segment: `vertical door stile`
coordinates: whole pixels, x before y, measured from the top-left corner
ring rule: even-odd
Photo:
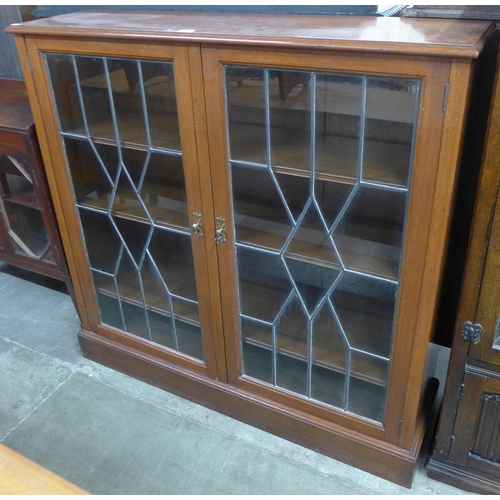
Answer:
[[[434,217],[432,203],[422,201],[435,195],[437,187],[437,177],[442,141],[441,133],[444,121],[444,114],[442,110],[442,94],[432,91],[433,88],[441,88],[449,81],[450,63],[430,64],[419,69],[420,81],[419,114],[413,152],[413,161],[405,231],[403,262],[399,285],[400,289],[400,301],[395,320],[396,333],[392,349],[392,359],[387,410],[387,435],[390,440],[405,449],[411,449],[416,432],[423,432],[424,418],[414,418],[425,409],[419,405],[424,401],[425,385],[423,381],[428,346],[432,330],[432,320],[429,316],[426,301],[435,301],[436,288],[428,285],[426,280],[438,278],[438,276],[424,276],[427,260],[429,228]],[[437,252],[443,250],[436,247],[432,249]],[[413,413],[405,411],[411,406]],[[423,313],[414,314],[417,309]]]
[[[228,354],[225,358],[225,366],[220,368],[220,373],[228,372],[226,381],[236,385],[240,374],[239,369],[241,362],[240,348],[235,334],[238,330],[238,314],[234,304],[234,299],[237,295],[236,282],[236,272],[234,264],[233,222],[230,196],[231,190],[228,166],[229,162],[227,136],[226,115],[224,101],[224,91],[223,64],[218,61],[217,49],[210,47],[203,46],[201,52],[202,58],[205,108],[206,112],[208,144],[208,152],[210,164],[210,177],[213,205],[213,216],[209,223],[212,230],[213,239],[215,239],[217,217],[224,217],[228,229],[226,242],[219,245],[212,244],[207,241],[207,251],[210,261],[216,263],[211,277],[216,275],[220,293],[220,308],[216,309],[221,312],[221,317],[216,326],[222,325],[220,336],[215,340],[219,342],[218,352]],[[210,258],[213,254],[214,259]]]
[[[201,71],[199,61],[193,60],[193,47],[189,45],[177,47],[174,68],[176,72],[176,91],[179,102],[179,112],[180,128],[188,201],[188,216],[190,221],[191,235],[191,241],[193,252],[198,303],[200,313],[201,329],[207,374],[212,378],[217,378],[217,370],[216,355],[212,330],[213,322],[211,318],[212,312],[210,305],[211,288],[209,282],[205,241],[207,237],[207,216],[202,197],[203,185],[201,174],[204,168],[202,161],[204,160],[202,152],[199,148],[199,121],[197,105],[194,96],[196,92],[197,79]],[[198,238],[193,232],[194,213],[201,214],[201,219],[205,229],[202,236]]]
[[[60,233],[73,286],[76,300],[80,310],[80,317],[83,327],[90,331],[97,327],[97,311],[93,302],[86,299],[87,295],[86,290],[91,289],[91,284],[86,273],[79,267],[79,262],[85,262],[87,256],[81,252],[82,244],[79,231],[75,231],[72,221],[76,216],[70,181],[66,169],[61,167],[65,164],[64,152],[57,146],[60,142],[58,122],[52,102],[49,80],[43,60],[43,51],[38,48],[37,40],[16,37],[16,41],[25,79],[30,105],[35,121],[38,139],[43,160],[47,166],[45,169]]]
[[[417,354],[412,357],[412,362],[409,368],[409,381],[416,379],[416,374],[424,372],[429,336],[419,336],[417,332],[431,332],[436,308],[436,298],[443,269],[444,251],[450,224],[450,207],[457,177],[460,145],[464,131],[464,118],[467,102],[463,97],[463,89],[470,89],[471,78],[470,61],[453,59],[450,65],[437,66],[436,73],[435,88],[444,88],[444,83],[450,84],[446,114],[442,112],[442,96],[436,98],[436,103],[430,111],[436,115],[432,121],[437,124],[442,120],[443,126],[442,138],[434,138],[433,142],[440,139],[440,153],[435,174],[435,187],[432,199],[432,217],[428,233],[427,248],[420,297],[420,301],[423,313],[416,318],[416,333],[414,337],[413,351]],[[412,394],[412,383],[407,385],[407,395],[404,407],[403,419],[404,423],[412,421],[409,416],[417,414],[421,400]],[[418,422],[414,421],[410,425],[404,424],[399,443],[401,447],[409,449],[414,438]],[[439,80],[444,78],[447,66],[449,72],[447,77],[441,84]],[[456,123],[463,124],[458,134],[456,128]],[[426,144],[420,137],[419,144]],[[429,140],[428,145],[433,145]]]
[[[205,280],[205,293],[203,303],[200,299],[200,305],[203,309],[202,316],[208,319],[205,324],[207,341],[211,342],[214,353],[214,366],[211,370],[212,376],[222,382],[227,384],[226,355],[223,334],[220,294],[219,271],[217,257],[217,251],[213,236],[215,232],[215,218],[212,193],[211,162],[207,124],[207,113],[204,91],[204,76],[201,46],[197,44],[187,46],[190,75],[190,84],[196,144],[200,198],[200,211],[203,223],[203,236],[200,240],[203,244],[205,257],[203,271],[206,275]]]

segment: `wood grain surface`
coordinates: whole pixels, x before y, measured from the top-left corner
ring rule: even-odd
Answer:
[[[0,444],[0,495],[26,495],[30,494],[43,495],[47,494],[58,495],[72,495],[89,494],[87,492],[75,485],[55,474],[6,446]]]
[[[402,54],[441,55],[452,57],[477,57],[482,47],[488,22],[473,21],[344,16],[284,15],[278,14],[274,15],[178,12],[174,13],[142,12],[106,12],[101,11],[71,13],[12,26],[7,29],[8,33],[22,33],[31,35],[46,34],[49,29],[51,36],[74,37],[128,38],[136,40],[145,38],[186,41],[277,46],[293,46],[371,51]]]

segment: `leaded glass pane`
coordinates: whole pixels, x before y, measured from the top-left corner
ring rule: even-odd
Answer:
[[[359,169],[360,137],[361,121],[363,98],[363,78],[359,76],[328,74],[317,74],[316,79],[315,152],[315,168],[317,175],[330,174],[349,180],[357,178]]]
[[[230,162],[235,229],[239,308],[243,359],[242,376],[256,379],[278,389],[383,423],[399,285],[399,277],[404,234],[420,81],[372,76],[225,66]]]
[[[46,58],[66,154],[102,322],[153,343],[202,361],[204,357],[193,259],[182,153],[181,149],[173,63],[102,57],[92,57],[61,54],[46,54]]]

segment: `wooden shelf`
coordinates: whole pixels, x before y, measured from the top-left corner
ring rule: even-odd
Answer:
[[[41,210],[35,193],[33,190],[33,185],[22,190],[17,190],[8,194],[3,196],[3,201],[5,202],[23,206],[33,209],[37,210]]]
[[[181,148],[178,117],[176,106],[174,83],[172,79],[164,75],[158,75],[144,82],[146,98],[149,130],[152,147],[180,152]],[[142,101],[139,84],[132,89],[123,68],[109,73],[121,147],[134,149],[147,150],[148,146]],[[86,109],[90,136],[95,142],[112,145],[116,145],[116,137],[110,112],[103,113],[109,106],[108,93],[106,79],[104,73],[81,80],[80,84],[89,107]],[[73,103],[72,115],[79,118],[80,112],[76,88],[73,84],[70,88],[71,99]],[[74,135],[87,137],[83,125],[79,127],[63,127],[63,132]],[[106,115],[105,119],[97,118]],[[67,121],[73,123],[73,118]]]
[[[17,174],[5,174],[0,171],[0,180],[2,180],[1,186],[3,187],[2,191],[5,193],[2,196],[3,201],[35,209],[40,210],[39,203],[34,188],[33,183],[24,177]]]
[[[363,180],[398,188],[407,188],[411,151],[411,145],[371,140],[364,140]],[[358,180],[359,139],[330,135],[316,135],[316,178],[330,181],[354,183]],[[271,159],[274,170],[278,172],[310,177],[311,148],[309,134],[305,131],[282,130],[273,130],[271,144]],[[231,160],[267,165],[265,146],[263,140],[261,151],[256,146],[256,137],[265,137],[264,126],[231,122],[230,127]]]
[[[379,88],[369,87],[367,99],[367,113],[366,118],[401,123],[413,123],[415,94],[408,92]],[[317,79],[316,86],[316,111],[321,112],[359,117],[361,108],[361,78],[359,85],[348,85]],[[269,78],[269,103],[271,108],[304,111],[311,111],[311,87],[299,84],[292,89],[285,99],[281,99],[279,89],[278,78]],[[228,98],[229,104],[251,108],[264,108],[264,80],[246,78],[239,84],[233,82],[228,85]],[[263,71],[258,70],[263,76]]]
[[[391,339],[386,336],[377,336],[377,332],[391,332],[393,309],[388,305],[382,304],[380,300],[363,296],[363,304],[356,304],[356,296],[352,295],[352,304],[345,300],[336,302],[336,311],[349,338],[350,345],[355,349],[361,350],[385,358],[389,358],[391,346]],[[240,281],[240,303],[245,303],[245,309],[251,314],[244,314],[250,317],[258,318],[270,324],[274,321],[279,310],[288,295],[289,291],[274,289],[243,281]],[[304,334],[301,324],[302,315],[297,312],[298,308],[292,308],[295,312],[288,321],[290,326],[284,334],[297,341]],[[329,322],[321,314],[317,319],[320,331],[325,332],[332,328],[333,320],[328,314]],[[258,332],[265,332],[259,328]],[[366,326],[370,326],[369,330]]]
[[[204,356],[200,325],[189,323],[177,317],[175,323],[175,335],[171,316],[148,310],[148,322],[141,305],[125,301],[121,303],[127,333],[179,353],[189,356],[198,362],[203,361]],[[101,312],[101,322],[118,328],[123,328],[120,309],[116,302],[116,296],[98,292],[98,301]]]
[[[380,315],[380,305],[378,301],[373,301],[374,310],[362,310],[363,318],[360,322],[360,312],[344,307],[337,307],[336,309],[351,346],[368,354],[366,355],[356,355],[351,364],[351,374],[356,378],[379,385],[385,385],[387,381],[387,373],[388,361],[369,355],[370,354],[388,359],[390,354],[391,338],[382,332],[392,332],[392,315],[387,318]],[[346,373],[345,354],[346,348],[331,317],[320,314],[316,319],[313,336],[312,364],[341,373]],[[251,304],[249,309],[259,318],[273,323],[277,311],[286,298],[287,293],[240,281],[240,303]],[[277,336],[277,352],[306,362],[308,358],[308,344],[301,314],[294,308],[288,313],[285,329],[279,329]],[[242,329],[244,342],[266,349],[272,349],[272,340],[271,327],[245,320]],[[334,337],[333,332],[337,332]]]
[[[196,299],[196,289],[191,286],[194,281],[194,271],[192,267],[173,262],[164,261],[157,264],[162,274],[169,276],[170,292],[176,296],[172,298],[174,305],[173,317],[186,323],[198,326],[200,325],[199,311]],[[142,275],[145,302],[147,309],[159,314],[172,317],[172,312],[164,307],[166,300],[166,292],[162,295],[157,293],[158,286],[156,277],[144,271]],[[124,272],[119,282],[120,299],[128,303],[142,308],[144,305],[141,290],[133,285],[137,280],[136,276],[132,276],[132,272]],[[115,286],[100,284],[95,288],[99,292],[110,297],[117,298]]]
[[[386,386],[372,383],[355,377],[351,377],[349,383],[348,405],[347,410],[375,421],[383,422]],[[311,399],[343,410],[345,406],[345,393],[346,387],[344,374],[328,369],[313,364],[311,372]],[[280,388],[307,396],[307,389],[308,367],[305,361],[283,354],[277,353],[277,363],[276,384]],[[274,385],[272,373],[272,354],[270,350],[245,342],[243,346],[243,353],[246,376]]]
[[[177,115],[161,114],[155,114],[151,113],[149,116],[149,122],[151,146],[155,148],[180,152],[181,150],[181,144],[178,126]],[[121,114],[118,123],[118,128],[121,147],[142,150],[149,150],[144,124],[144,117],[142,111],[137,110]],[[113,123],[109,120],[103,120],[89,125],[89,132],[92,140],[97,143],[115,146],[117,145]],[[79,138],[86,139],[86,133],[83,127],[62,131],[69,136],[78,136]]]
[[[350,223],[350,236],[335,234],[333,238],[345,266],[351,270],[397,282],[399,274],[400,255],[401,251],[399,246],[388,244],[366,239],[367,236],[382,238],[386,241],[401,241],[401,229],[396,227],[390,228],[384,227],[376,228],[359,223]],[[272,220],[272,209],[267,219],[263,218],[266,212],[263,207],[255,207],[251,204],[239,203],[238,207],[241,211],[235,215],[236,242],[253,247],[279,252],[282,248],[292,228],[286,221],[280,221]],[[291,258],[324,266],[340,269],[340,263],[336,261],[333,248],[325,231],[302,228],[297,232],[284,256]],[[245,213],[240,213],[243,208]]]
[[[383,387],[387,386],[388,363],[373,357],[374,363],[359,363],[352,365],[350,371],[351,377]],[[335,359],[331,355],[327,361],[313,357],[313,365],[321,368],[345,375],[346,370],[343,357],[339,355]],[[307,355],[302,355],[294,351],[289,350],[286,345],[283,347],[278,347],[276,352],[280,355],[285,356],[302,361],[307,363]],[[268,351],[272,349],[271,345],[255,340],[250,337],[243,337],[243,342]],[[294,343],[291,347],[297,347]],[[289,341],[293,344],[293,339]]]
[[[163,102],[166,98],[170,101],[175,103],[175,89],[174,80],[165,74],[158,74],[144,81],[144,89],[147,97],[161,97]],[[140,95],[140,87],[137,82],[133,82],[127,78],[127,72],[123,68],[108,72],[113,92],[117,94],[123,94],[127,96],[136,95]],[[107,84],[104,72],[90,77],[82,79],[80,82],[82,89],[100,89],[107,90]],[[130,64],[129,61],[123,60],[121,61]],[[135,61],[132,61],[132,65],[136,65]]]
[[[167,228],[176,229],[190,233],[187,205],[185,198],[185,189],[176,187],[149,183],[144,183],[141,192],[143,202],[156,225]],[[133,189],[119,189],[116,194],[111,212],[115,216],[140,222],[150,223]],[[97,187],[83,196],[78,196],[79,205],[107,212],[110,201],[110,193],[101,193]]]

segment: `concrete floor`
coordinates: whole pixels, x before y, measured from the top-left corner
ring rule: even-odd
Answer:
[[[73,304],[59,282],[45,280],[52,288],[28,281],[30,274],[0,263],[0,441],[93,494],[335,494],[457,495],[465,492],[428,478],[421,465],[417,471],[412,489],[407,489],[358,470],[108,369],[83,358],[77,342],[79,323]]]

